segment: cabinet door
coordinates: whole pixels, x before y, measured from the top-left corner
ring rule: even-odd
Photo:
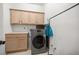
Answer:
[[[11,10],[11,24],[19,24],[20,23],[21,13],[20,11],[15,10]]]
[[[22,11],[21,14],[21,24],[29,24],[30,20],[29,19],[29,12],[26,12]]]
[[[37,13],[36,17],[37,21],[36,19],[36,24],[42,25],[43,23],[44,25],[44,14],[40,13]]]
[[[6,38],[6,52],[10,52],[18,50],[17,49],[17,44],[18,40],[15,38]]]
[[[18,41],[18,50],[27,50],[27,38],[19,38]]]
[[[32,24],[36,24],[36,19],[37,21],[36,16],[38,14],[30,12],[29,15],[30,13],[30,19],[29,23]]]

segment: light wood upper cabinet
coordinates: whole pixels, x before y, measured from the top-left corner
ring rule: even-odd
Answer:
[[[26,11],[20,10],[16,10],[12,9],[10,10],[11,14],[11,24],[29,24],[42,25],[44,24],[44,13],[38,12]]]
[[[32,12],[28,15],[30,15],[30,24],[43,25],[44,23],[44,14],[42,13],[34,13]]]
[[[11,10],[10,13],[11,11],[10,17],[11,15],[10,19],[11,17],[11,24],[19,24],[20,22],[21,16],[21,12],[16,10]]]
[[[43,26],[44,22],[44,14],[42,13],[37,13],[36,17],[37,21],[36,19],[36,24],[40,24],[41,25],[42,24]]]
[[[36,13],[34,13],[30,12],[29,15],[30,15],[30,19],[28,20],[30,20],[30,24],[36,24],[36,19],[37,21],[36,17]]]
[[[26,12],[22,11],[21,14],[21,24],[29,24],[29,12]]]

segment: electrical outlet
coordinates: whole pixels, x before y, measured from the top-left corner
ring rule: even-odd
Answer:
[[[24,29],[26,29],[25,26]]]
[[[56,47],[53,49],[56,50]]]
[[[53,47],[53,44],[51,44],[51,47]]]

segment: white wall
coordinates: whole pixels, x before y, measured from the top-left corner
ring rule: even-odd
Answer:
[[[12,6],[9,8],[19,9],[24,10],[35,11],[40,12],[44,12],[44,8],[43,7],[45,6],[35,4],[27,3],[13,3],[8,5]]]
[[[33,4],[21,3],[14,3],[6,4],[8,3],[4,4],[3,4],[4,16],[3,14],[4,20],[4,31],[5,33],[10,32],[12,32],[12,27],[11,29],[10,20],[10,9],[14,9],[27,10],[31,11],[44,12],[44,7],[40,5]],[[27,26],[26,25],[22,25],[24,26],[20,25],[22,26],[18,25],[17,26],[13,26],[14,29],[13,30],[16,31],[19,29],[17,27],[19,26],[19,28],[23,29],[23,31],[25,30],[24,29],[23,27],[25,26],[27,28]],[[29,27],[31,27],[36,28],[32,25],[29,25]],[[27,30],[28,29],[25,29],[26,32]],[[20,30],[21,32],[22,30]]]
[[[3,29],[2,30],[3,27],[3,23],[2,25],[3,20],[2,22],[3,18],[3,7],[1,3],[0,5],[0,40],[2,40],[2,35]]]
[[[4,40],[3,35],[4,37],[3,32],[3,4],[0,4],[0,40],[3,41]],[[5,54],[5,45],[0,45],[0,55]]]
[[[45,16],[45,20],[46,20],[55,15],[61,12],[62,11],[63,11],[68,8],[74,5],[74,3],[68,4],[70,3],[52,3],[54,4],[50,3],[46,3],[48,4],[45,4],[45,14],[46,12]],[[48,21],[45,21],[45,23],[48,23]]]
[[[54,42],[54,47],[56,47],[56,49],[54,53],[55,54],[63,54],[61,55],[66,54],[79,54],[79,45],[78,47],[79,43],[79,24],[78,26],[79,22],[79,6],[76,6],[76,7],[60,15],[56,17],[51,20],[51,26],[54,30],[54,37],[52,38]],[[54,11],[56,10],[54,10],[53,10],[55,7],[55,4],[54,6],[50,6],[54,4],[52,4],[47,6],[49,7],[49,8],[47,12],[46,11],[46,15],[50,16],[48,15],[52,16],[54,12],[55,15]],[[64,6],[62,6],[64,4],[61,4],[62,7],[61,7],[60,8],[60,4],[56,4],[59,5],[59,7],[56,7],[56,8],[58,9],[55,9],[61,11],[62,8],[62,10],[67,9],[64,7],[66,6],[67,7],[68,7],[74,4],[67,4],[67,6],[66,5]],[[52,11],[53,13],[51,13]]]

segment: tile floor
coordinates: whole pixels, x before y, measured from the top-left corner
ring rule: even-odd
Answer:
[[[7,55],[31,55],[31,50],[27,50],[29,51],[18,52],[14,53],[10,53]],[[48,52],[45,53],[39,54],[36,55],[48,55]]]

